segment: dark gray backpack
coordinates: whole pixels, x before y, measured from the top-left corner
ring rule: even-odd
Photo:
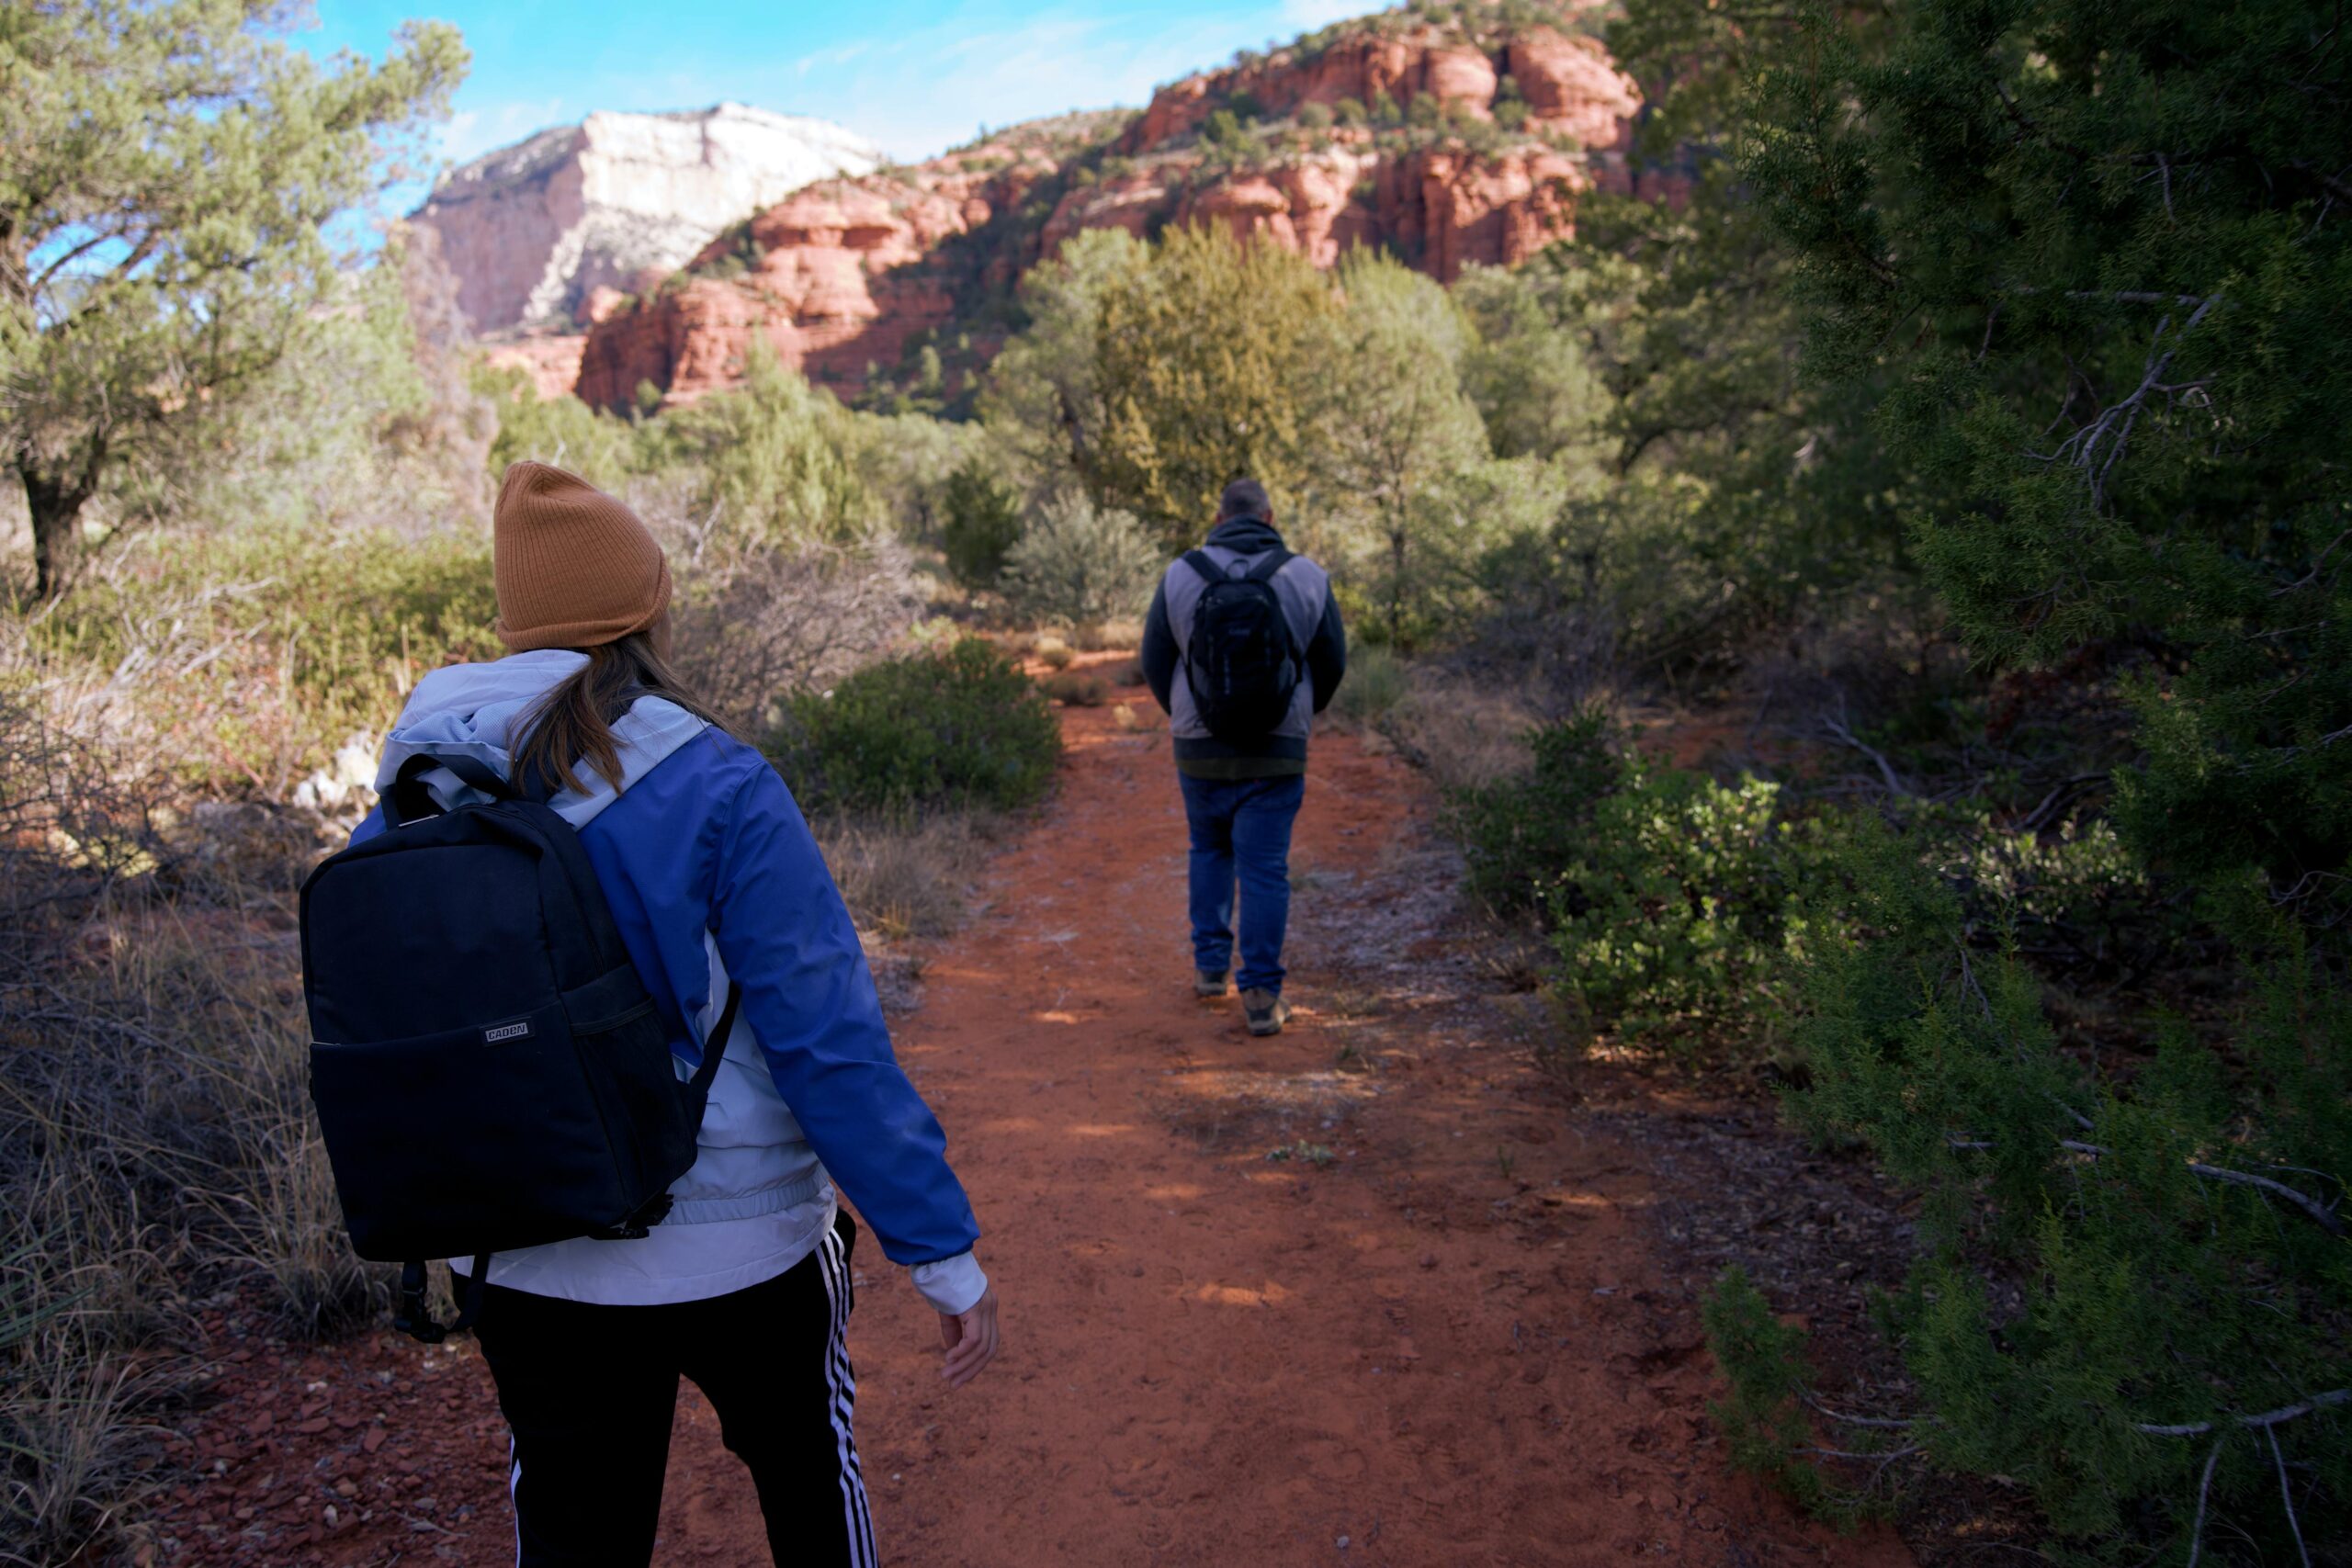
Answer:
[[[1216,739],[1238,741],[1259,739],[1277,729],[1289,712],[1302,675],[1302,660],[1272,579],[1294,556],[1279,547],[1268,551],[1239,577],[1227,576],[1203,550],[1190,551],[1182,558],[1206,584],[1193,620],[1184,658],[1187,683],[1204,724]]]

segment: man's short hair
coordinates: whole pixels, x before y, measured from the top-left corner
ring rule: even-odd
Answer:
[[[1269,520],[1271,513],[1270,498],[1264,487],[1253,479],[1242,478],[1234,479],[1224,488],[1220,499],[1218,515],[1220,520],[1247,516]]]

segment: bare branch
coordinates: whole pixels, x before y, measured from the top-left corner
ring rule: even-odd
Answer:
[[[2198,1502],[2188,1563],[2189,1568],[2195,1568],[2201,1555],[2202,1532],[2206,1514],[2211,1483],[2223,1439],[2217,1439],[2210,1452],[2201,1475],[2198,1496]]]
[[[2303,1568],[2311,1568],[2311,1559],[2301,1535],[2292,1499],[2290,1487],[2281,1450],[2277,1438],[2275,1427],[2266,1427],[2262,1429],[2271,1450],[2281,1488],[2282,1504]]]
[[[2330,1206],[2301,1191],[2269,1178],[2192,1160],[2185,1166],[2194,1175],[2233,1184],[2259,1189],[2293,1205],[2331,1235],[2341,1236],[2348,1232],[2345,1220]],[[2089,1158],[2098,1158],[2111,1152],[2106,1146],[2074,1139],[2061,1139],[2056,1146]],[[1958,1151],[1990,1151],[1998,1145],[1986,1139],[1947,1137],[1946,1147]],[[2086,1128],[2091,1123],[2080,1114],[2052,1095],[2052,1102]],[[2170,1435],[2183,1435],[2202,1427],[2183,1427]],[[2326,1403],[2338,1402],[2330,1396]]]
[[[1903,782],[1886,757],[1855,735],[1843,718],[1844,704],[1841,697],[1839,716],[1834,718],[1825,715],[1820,721],[1824,729],[1830,737],[1862,754],[1876,766],[1890,794],[1909,797],[1913,793]]]
[[[2227,1424],[2248,1428],[2268,1428],[2290,1422],[2314,1412],[2352,1402],[2352,1388],[2344,1388],[2312,1395],[2285,1406],[2255,1415],[2231,1417]],[[2216,1429],[2214,1421],[2172,1425],[2133,1423],[2133,1429],[2147,1435],[2183,1437],[2202,1435]]]
[[[2332,1235],[2344,1235],[2346,1229],[2344,1220],[2331,1209],[2307,1194],[2266,1177],[2191,1161],[2188,1168],[2199,1175],[2228,1182],[2262,1189],[2296,1205]]]
[[[1917,1423],[1914,1417],[1874,1417],[1853,1416],[1831,1408],[1809,1393],[1803,1393],[1799,1395],[1808,1406],[1838,1424],[1868,1427],[1908,1428]]]

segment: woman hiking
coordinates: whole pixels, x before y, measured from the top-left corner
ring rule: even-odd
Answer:
[[[671,1186],[668,1214],[636,1239],[572,1239],[492,1255],[476,1327],[511,1434],[510,1479],[520,1565],[644,1564],[651,1559],[679,1378],[692,1378],[719,1416],[725,1445],[751,1468],[777,1562],[877,1564],[852,1427],[854,1386],[845,1344],[856,1227],[836,1201],[838,1183],[940,1316],[945,1381],[960,1387],[998,1350],[996,1295],[972,1254],[978,1227],[933,1116],[898,1066],[853,923],[786,786],[759,752],[728,733],[665,665],[671,579],[660,545],[628,507],[564,470],[526,461],[508,468],[493,513],[497,632],[510,657],[434,671],[415,689],[389,738],[377,785],[418,773],[444,808],[474,797],[456,770],[552,786],[548,805],[576,830],[633,963],[662,1017],[680,1077],[688,1076],[733,984],[741,1001],[710,1089],[692,1168]],[[385,831],[381,807],[355,833],[355,845]]]

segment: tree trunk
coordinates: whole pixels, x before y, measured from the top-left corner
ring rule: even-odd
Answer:
[[[70,574],[79,515],[89,494],[87,489],[72,482],[53,480],[28,466],[20,464],[18,470],[26,494],[33,540],[37,598],[46,602],[61,593]]]
[[[1403,605],[1406,585],[1405,576],[1408,561],[1408,537],[1404,520],[1400,517],[1392,524],[1390,531],[1392,568],[1388,614],[1389,645],[1392,649],[1401,650],[1403,646],[1402,633]]]

